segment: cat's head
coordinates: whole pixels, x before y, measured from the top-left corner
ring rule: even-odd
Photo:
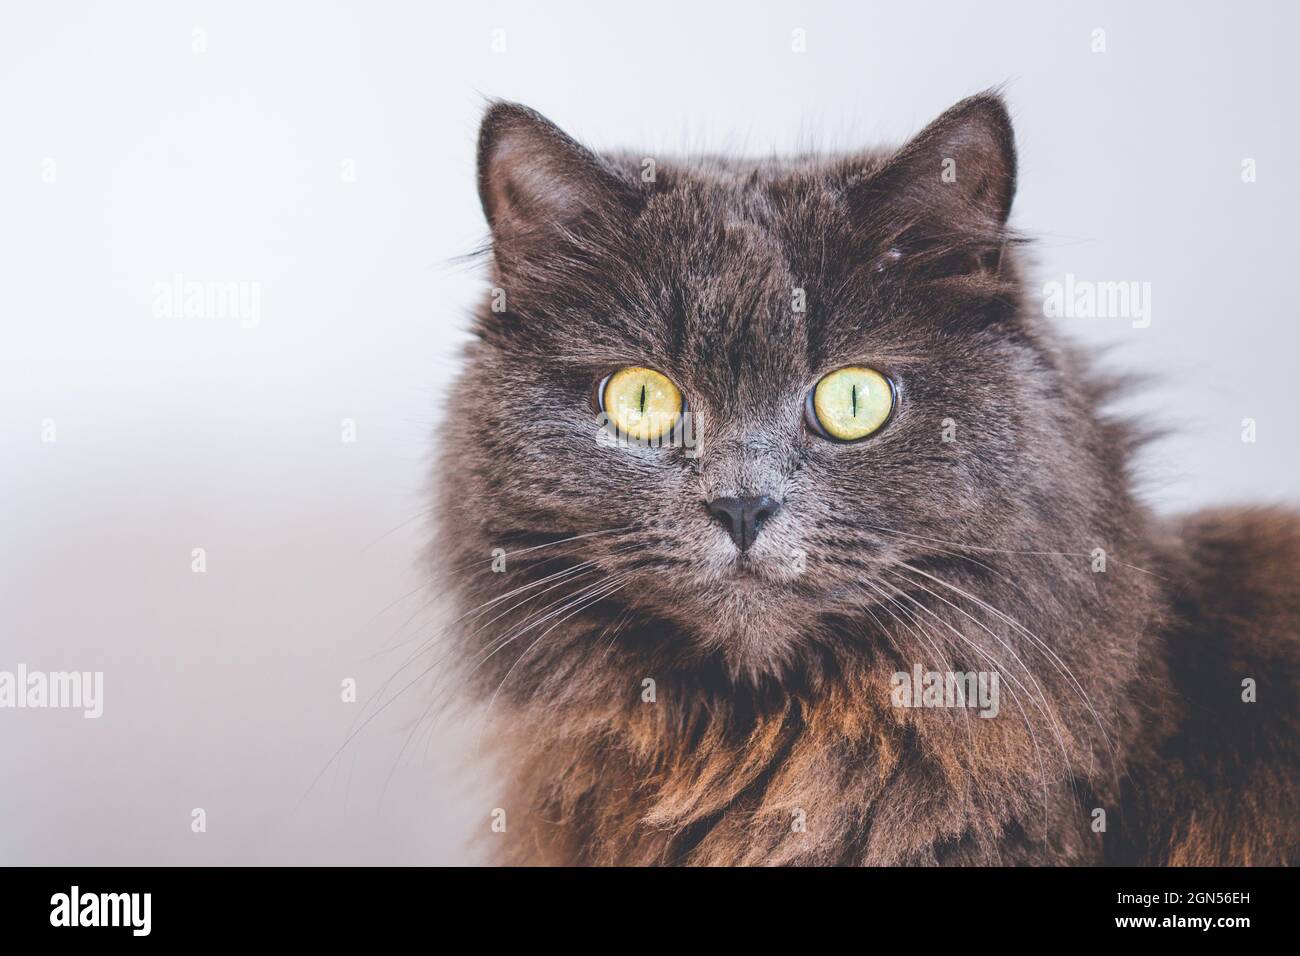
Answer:
[[[1075,455],[1072,401],[1061,357],[1023,306],[1019,269],[1007,223],[1017,178],[1012,129],[1001,98],[987,93],[958,103],[898,151],[760,160],[595,154],[526,107],[498,102],[485,115],[479,144],[479,191],[492,233],[493,293],[476,320],[476,336],[452,409],[451,454],[464,471],[455,502],[481,530],[473,546],[519,553],[560,537],[582,536],[569,553],[631,613],[664,621],[663,638],[688,655],[714,655],[739,676],[778,673],[829,632],[828,620],[864,619],[901,562],[941,555],[944,541],[995,541],[1049,518]]]

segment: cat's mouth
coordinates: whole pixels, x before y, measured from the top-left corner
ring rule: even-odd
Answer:
[[[770,586],[779,582],[772,575],[764,563],[743,553],[736,559],[730,577],[735,581],[745,583],[762,583]]]
[[[723,586],[732,589],[772,591],[776,589],[784,589],[790,583],[769,560],[749,553],[738,554],[723,578]]]

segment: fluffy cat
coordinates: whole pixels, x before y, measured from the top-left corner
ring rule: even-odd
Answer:
[[[1285,510],[1210,511],[1171,522],[1155,519],[1132,495],[1129,462],[1143,435],[1105,410],[1122,383],[1096,374],[1026,300],[1021,244],[1006,226],[1017,180],[1013,131],[1001,97],[984,93],[955,105],[899,150],[761,160],[596,155],[522,105],[492,104],[480,129],[478,187],[491,232],[492,292],[478,314],[440,445],[437,553],[456,603],[457,680],[483,703],[508,787],[496,847],[502,862],[540,864],[1279,864],[1295,858],[1300,519]],[[610,375],[630,367],[643,383],[630,400],[645,411],[649,380],[697,426],[696,441],[647,442],[608,426]],[[899,674],[998,674],[1001,706],[991,719],[968,706],[900,706]],[[838,441],[822,428],[822,383],[840,368],[852,371],[852,416],[872,383],[888,381],[888,420],[865,438]]]

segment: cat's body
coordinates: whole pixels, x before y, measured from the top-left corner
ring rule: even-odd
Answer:
[[[489,705],[490,738],[509,777],[501,858],[528,863],[1279,863],[1294,857],[1300,624],[1300,522],[1287,512],[1227,513],[1156,523],[1131,495],[1128,462],[1139,437],[1103,409],[1116,384],[1097,376],[1024,302],[1015,244],[1004,226],[1016,183],[1010,126],[995,96],[960,103],[899,152],[781,162],[660,162],[594,156],[528,110],[503,104],[489,111],[480,145],[480,190],[493,231],[494,295],[479,317],[442,443],[440,558],[454,578],[463,680]],[[653,367],[673,379],[704,426],[696,448],[602,444],[592,392],[616,368]],[[832,369],[862,365],[887,373],[897,395],[888,423],[864,441],[829,442],[805,425],[805,393]],[[1001,708],[987,719],[968,707],[899,707],[895,675],[914,672],[1000,674]],[[780,505],[750,540],[727,534],[710,503],[763,497]]]
[[[1134,674],[1129,693],[1151,696],[1152,709],[1128,759],[1120,803],[1126,826],[1117,839],[1106,837],[1104,862],[1188,865],[1271,865],[1295,863],[1300,852],[1300,833],[1297,770],[1300,724],[1300,521],[1294,513],[1277,509],[1224,509],[1199,512],[1173,522],[1158,557],[1171,610],[1170,626],[1153,641],[1167,685],[1148,672]],[[1243,704],[1243,681],[1254,683],[1256,704]]]

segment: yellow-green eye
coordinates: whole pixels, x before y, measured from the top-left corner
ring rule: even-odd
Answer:
[[[600,404],[610,421],[619,432],[639,441],[653,441],[671,430],[681,415],[683,404],[681,392],[672,381],[657,371],[643,367],[627,367],[611,375],[600,385]]]
[[[830,373],[823,377],[809,393],[806,414],[809,426],[824,437],[847,442],[865,438],[879,429],[889,417],[894,403],[894,388],[887,378],[873,369],[859,366],[849,366]]]

